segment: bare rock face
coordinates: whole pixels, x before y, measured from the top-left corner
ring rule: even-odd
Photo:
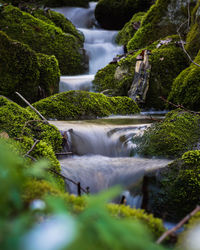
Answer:
[[[134,100],[138,103],[145,103],[146,97],[147,92],[149,88],[149,82],[150,72],[151,66],[149,62],[149,51],[147,50],[143,50],[140,55],[136,58],[137,60],[135,68],[135,72],[134,79],[132,83],[131,87],[128,93],[130,98]]]

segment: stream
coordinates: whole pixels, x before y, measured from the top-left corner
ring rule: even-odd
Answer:
[[[136,145],[134,141],[134,137],[142,134],[152,121],[148,120],[148,115],[164,115],[149,112],[138,115],[130,116],[116,116],[89,121],[51,121],[62,133],[66,133],[68,144],[68,151],[73,152],[73,156],[61,158],[60,161],[62,168],[62,174],[76,182],[80,182],[83,188],[90,187],[90,193],[96,193],[104,189],[117,185],[122,185],[124,192],[122,193],[126,198],[127,204],[138,208],[141,207],[142,199],[141,189],[143,177],[149,172],[166,166],[170,160],[162,159],[146,159],[134,155]],[[89,57],[89,74],[74,76],[62,76],[60,82],[60,92],[71,90],[85,90],[92,91],[92,81],[96,72],[108,64],[117,55],[123,53],[123,48],[115,44],[115,38],[118,31],[108,31],[99,28],[94,17],[94,11],[96,3],[91,2],[89,9],[71,7],[57,8],[55,10],[65,15],[85,36],[85,42],[84,47]],[[67,189],[70,193],[77,194],[77,186],[67,181],[66,182]]]

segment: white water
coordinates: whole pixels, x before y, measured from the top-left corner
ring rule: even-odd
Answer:
[[[150,124],[146,124],[146,117],[137,115],[117,118],[115,117],[109,117],[112,119],[102,119],[91,121],[50,121],[62,131],[68,131],[69,144],[72,151],[75,155],[71,157],[60,160],[63,175],[70,178],[76,182],[80,182],[83,188],[90,187],[90,192],[95,193],[112,186],[120,184],[124,190],[123,195],[125,195],[127,203],[132,206],[140,207],[142,202],[141,185],[142,179],[147,172],[167,166],[170,161],[165,159],[148,159],[130,156],[134,151],[136,145],[134,142],[134,136],[141,135]],[[77,194],[77,187],[72,183],[66,182],[69,192]],[[125,124],[128,120],[132,121],[133,125],[115,125],[111,123],[112,121],[121,123],[123,119]],[[139,121],[141,124],[134,124],[134,120]]]
[[[55,10],[63,14],[84,34],[85,38],[85,42],[84,47],[89,57],[89,74],[82,76],[61,76],[60,87],[59,91],[62,92],[70,90],[91,90],[92,82],[94,78],[94,74],[100,69],[104,67],[117,55],[123,53],[123,47],[115,45],[115,38],[117,34],[117,31],[109,31],[97,28],[95,19],[94,14],[94,10],[97,3],[91,2],[88,9],[84,8],[71,7],[57,8]]]

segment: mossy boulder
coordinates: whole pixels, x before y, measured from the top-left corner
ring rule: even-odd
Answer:
[[[102,28],[109,29],[122,29],[126,22],[128,22],[134,14],[138,12],[147,10],[150,6],[152,1],[148,0],[126,0],[128,1],[120,0],[121,1],[115,0],[99,0],[95,10],[95,16]]]
[[[26,10],[28,12],[33,16],[47,23],[47,24],[54,25],[60,28],[61,28],[64,33],[68,33],[76,37],[82,46],[83,45],[84,39],[84,38],[83,34],[78,31],[72,23],[72,22],[67,19],[63,14],[51,10],[33,9],[31,8]]]
[[[35,102],[35,101],[53,94],[57,93],[59,89],[59,85],[60,73],[57,60],[55,57],[37,53],[31,49],[27,46],[15,40],[10,39],[4,32],[0,31],[0,94],[8,97],[22,104],[22,101],[16,96],[15,91],[20,92],[25,98],[31,102]]]
[[[200,150],[193,150],[187,152],[183,154],[181,158],[177,160],[170,164],[168,168],[161,170],[160,175],[157,181],[157,192],[154,192],[151,198],[153,200],[153,204],[152,208],[154,213],[158,216],[165,216],[166,219],[171,220],[177,221],[181,219],[191,212],[196,206],[199,202],[200,184]]]
[[[67,91],[69,92],[64,92],[47,98],[33,104],[34,107],[46,117],[49,118],[61,120],[82,119],[88,119],[100,117],[108,116],[112,114],[133,114],[139,112],[139,108],[134,101],[127,97],[106,97],[105,95],[96,93],[92,93],[85,91]]]
[[[142,19],[145,14],[145,12],[139,12],[135,14],[134,14],[130,21],[126,23],[122,29],[123,30],[120,30],[116,38],[116,42],[120,45],[122,45],[126,46],[131,38],[132,38],[135,33],[139,27]]]
[[[157,0],[155,4],[151,7],[144,17],[140,27],[128,44],[127,47],[129,51],[144,47],[161,38],[164,37],[177,34],[177,30],[181,24],[188,20],[188,10],[187,12],[188,0]],[[192,7],[197,1],[191,1],[190,6]]]
[[[31,49],[35,50],[36,52],[45,54],[50,55],[54,55],[57,59],[59,63],[59,67],[62,74],[68,75],[84,73],[86,69],[85,58],[85,54],[80,44],[75,36],[68,33],[64,33],[60,28],[53,25],[47,23],[39,19],[34,17],[28,13],[24,12],[17,8],[10,5],[5,6],[1,6],[0,11],[0,29],[13,39],[17,40],[25,44],[29,45]]]
[[[176,110],[168,113],[164,121],[154,124],[144,132],[144,135],[139,139],[138,146],[138,152],[143,155],[150,156],[178,157],[179,156],[188,150],[193,149],[198,142],[200,137],[199,116],[191,114],[191,113],[180,110]]]
[[[166,98],[168,97],[174,78],[178,76],[179,73],[189,65],[187,57],[177,43],[179,39],[175,36],[171,36],[164,39],[164,40],[171,39],[169,43],[158,47],[157,46],[160,42],[159,40],[146,48],[151,51],[151,55],[149,57],[149,62],[151,66],[150,76],[149,83],[149,88],[147,93],[145,102],[144,107],[148,108],[165,109],[165,103],[158,97],[162,96]],[[140,50],[131,54],[126,57],[124,57],[116,63],[107,65],[106,67],[98,71],[93,82],[94,90],[101,92],[109,89],[113,96],[114,95],[127,95],[134,78],[136,61],[137,56],[143,51]]]
[[[199,103],[200,97],[200,67],[196,66],[192,62],[191,65],[180,73],[174,81],[172,87],[168,100],[176,104],[179,104],[184,106],[192,110],[195,110],[199,111],[200,109],[200,101]],[[200,64],[200,50],[197,56],[194,61],[198,64]]]
[[[15,138],[13,139],[18,140],[13,144],[19,154],[23,156],[31,149],[33,145],[35,140],[39,140],[39,141],[31,152],[30,156],[36,159],[46,158],[50,163],[50,167],[59,172],[60,172],[60,165],[55,155],[55,152],[60,152],[62,148],[62,139],[61,135],[59,131],[55,126],[46,124],[41,120],[38,116],[13,102],[2,96],[0,98],[0,132],[6,132],[10,138]],[[60,177],[56,176],[56,178],[61,186],[64,186],[64,182]]]
[[[197,3],[195,7],[192,12],[191,22],[190,29],[187,35],[185,49],[186,47],[186,49],[192,58],[194,58],[197,54],[200,49],[200,1],[197,1]]]
[[[38,116],[24,108],[21,107],[15,103],[0,95],[0,130],[5,132],[12,138],[20,138],[24,136],[37,139],[42,140],[52,147],[55,151],[59,152],[61,149],[62,139],[60,133],[56,127],[52,125],[45,124]]]

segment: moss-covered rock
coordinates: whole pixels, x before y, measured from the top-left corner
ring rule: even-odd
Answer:
[[[84,91],[67,91],[69,92],[60,93],[42,100],[33,104],[33,106],[37,108],[44,116],[55,119],[62,120],[94,118],[106,116],[113,114],[133,114],[139,112],[139,108],[134,101],[127,97],[107,97],[102,94],[92,93]]]
[[[168,97],[174,78],[178,76],[179,73],[189,65],[188,60],[182,49],[178,46],[177,41],[179,40],[177,36],[174,36],[163,39],[171,39],[169,43],[158,47],[156,46],[161,42],[159,41],[154,43],[146,49],[151,50],[151,55],[149,57],[149,62],[151,66],[150,76],[149,83],[149,88],[147,93],[145,102],[144,107],[148,108],[152,108],[161,109],[165,108],[165,103],[158,97],[162,96],[166,98]],[[127,95],[134,78],[136,61],[136,57],[143,51],[141,50],[127,56],[116,63],[107,65],[106,67],[98,71],[93,82],[94,90],[101,92],[109,89],[113,96],[114,95]]]
[[[40,140],[42,140],[52,147],[54,150],[59,152],[61,149],[62,139],[60,133],[56,127],[51,125],[44,124],[42,120],[36,115],[28,110],[21,107],[15,103],[1,96],[0,99],[0,131],[6,132],[12,138],[18,138],[26,136]]]
[[[184,153],[180,159],[175,161],[171,164],[165,170],[161,170],[159,178],[157,181],[157,192],[155,192],[151,198],[154,202],[152,208],[154,213],[158,216],[165,216],[166,219],[178,221],[182,218],[193,210],[199,202],[200,182],[200,150],[187,151],[189,152]]]
[[[39,93],[39,97],[43,97],[43,98],[54,94],[59,92],[59,88],[60,74],[58,62],[55,57],[56,56],[50,56],[43,54],[39,54],[38,52],[37,57],[39,68],[40,73],[38,90],[41,90],[41,93]],[[26,99],[30,100],[30,96]]]
[[[200,136],[199,117],[187,112],[179,110],[175,110],[168,113],[164,121],[154,124],[144,132],[144,135],[140,139],[138,145],[138,152],[144,155],[155,156],[175,157],[179,156],[183,153],[193,148],[195,144],[199,141]]]
[[[188,16],[187,9],[188,1],[184,0],[157,0],[155,4],[151,7],[144,17],[140,27],[128,44],[127,47],[129,51],[135,49],[142,48],[163,37],[171,35],[177,34],[177,28],[187,20]],[[197,1],[191,1],[191,8]]]
[[[24,12],[17,8],[10,5],[0,7],[0,29],[3,31],[13,39],[15,39],[30,46],[34,50],[39,53],[50,55],[55,55],[59,62],[59,66],[62,74],[70,75],[73,74],[77,74],[85,72],[86,68],[84,51],[81,47],[76,37],[68,33],[65,33],[59,28],[54,25],[49,24],[39,19],[34,17],[28,13]]]
[[[152,214],[148,214],[144,212],[146,211],[139,209],[133,209],[128,206],[122,205],[113,204],[109,204],[108,207],[108,209],[111,214],[112,215],[116,217],[123,218],[135,219],[139,220],[143,223],[147,225],[147,226],[150,230],[156,239],[157,238],[158,238],[165,230],[161,219],[155,218]]]
[[[51,25],[54,25],[62,29],[63,32],[71,34],[77,38],[81,45],[83,45],[84,39],[84,38],[83,34],[78,31],[72,23],[73,22],[69,21],[63,14],[47,9],[49,10],[33,9],[31,8],[26,10],[35,17]]]
[[[38,54],[34,51],[29,48],[28,46],[16,41],[9,38],[5,33],[0,31],[0,94],[8,97],[22,104],[22,101],[16,96],[15,91],[20,92],[23,96],[31,102],[33,102],[42,98],[58,92],[59,86],[60,71],[59,70],[58,63],[55,57],[42,54]]]
[[[192,58],[194,58],[197,54],[200,49],[200,1],[197,1],[197,3],[195,7],[192,12],[192,15],[190,29],[187,35],[186,43],[185,47],[187,51],[188,51]]]
[[[60,165],[55,155],[55,152],[60,152],[62,147],[62,141],[61,134],[55,126],[46,124],[43,123],[38,116],[14,103],[1,96],[0,99],[0,132],[6,132],[10,138],[14,138],[18,141],[12,144],[16,152],[23,156],[31,149],[34,143],[34,140],[39,140],[39,141],[34,148],[30,153],[30,156],[36,159],[46,158],[50,163],[50,167],[51,167],[58,172],[60,172]],[[56,176],[57,181],[63,187],[65,182],[58,176]]]
[[[125,24],[122,30],[120,30],[116,38],[116,41],[118,44],[126,46],[129,41],[133,36],[137,30],[140,25],[142,19],[145,14],[145,12],[137,12],[139,13],[134,14],[130,21]]]
[[[148,0],[126,0],[128,1],[120,0],[121,1],[115,0],[99,0],[95,10],[95,16],[97,20],[101,26],[102,27],[106,29],[121,29],[125,24],[125,23],[129,21],[133,15],[134,14],[138,12],[147,10],[150,6],[152,1]]]
[[[180,73],[174,81],[172,87],[168,100],[176,104],[180,104],[192,110],[199,110],[200,108],[200,104],[199,100],[200,98],[200,67],[197,66],[192,63],[191,65]],[[200,64],[200,50],[197,56],[194,61],[199,64]]]

